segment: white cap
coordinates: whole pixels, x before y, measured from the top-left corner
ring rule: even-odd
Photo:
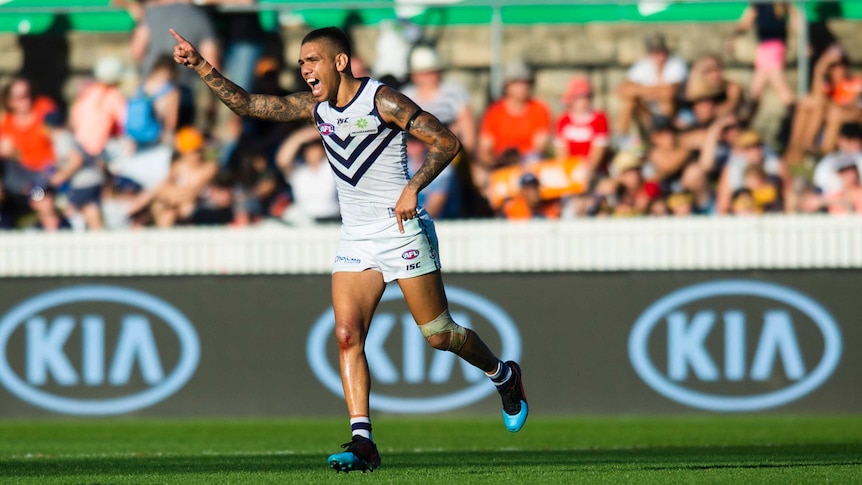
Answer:
[[[94,68],[94,76],[99,81],[106,84],[116,84],[120,82],[122,78],[124,69],[123,63],[116,57],[102,57],[96,64]]]
[[[503,72],[503,80],[505,84],[516,81],[532,81],[532,72],[528,65],[521,59],[517,58],[510,61],[505,65]]]
[[[410,72],[419,72],[440,71],[442,68],[442,64],[436,50],[429,46],[420,45],[414,47],[410,55],[409,61],[410,63]]]

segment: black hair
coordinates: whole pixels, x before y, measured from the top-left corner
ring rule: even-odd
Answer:
[[[328,42],[335,48],[336,54],[343,53],[352,58],[352,52],[350,42],[346,33],[341,29],[337,27],[325,27],[314,30],[305,35],[302,41],[303,44],[322,40]]]
[[[851,122],[842,124],[840,128],[840,136],[848,139],[857,140],[862,140],[862,125],[855,123]]]

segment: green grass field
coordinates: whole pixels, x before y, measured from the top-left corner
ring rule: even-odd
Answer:
[[[199,484],[232,483],[340,483],[448,484],[655,483],[862,483],[862,416],[810,417],[739,416],[664,418],[613,417],[603,418],[532,418],[520,433],[508,434],[498,420],[441,417],[412,419],[383,416],[375,418],[375,438],[382,454],[382,468],[372,473],[337,474],[326,467],[326,457],[348,438],[346,420],[124,420],[0,421],[0,483]]]

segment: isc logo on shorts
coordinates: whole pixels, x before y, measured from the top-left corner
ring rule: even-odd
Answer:
[[[412,249],[406,251],[402,253],[401,257],[406,260],[412,260],[416,258],[420,255],[420,251],[418,250]]]

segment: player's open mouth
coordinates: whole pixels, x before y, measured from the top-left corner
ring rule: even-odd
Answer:
[[[311,87],[313,96],[317,96],[321,93],[322,87],[319,79],[315,78],[307,78],[306,80],[307,84]]]

